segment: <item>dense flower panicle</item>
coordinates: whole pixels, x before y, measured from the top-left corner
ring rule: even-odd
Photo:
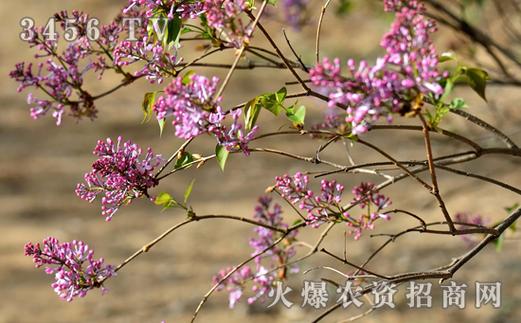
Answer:
[[[152,42],[147,35],[136,41],[122,41],[116,46],[113,52],[114,60],[114,64],[118,66],[123,67],[136,63],[143,63],[141,68],[133,73],[133,77],[141,77],[143,76],[152,83],[163,83],[164,77],[170,75],[166,72],[174,70],[179,61],[176,55],[165,50],[160,42]]]
[[[175,129],[175,135],[184,139],[190,139],[205,133],[214,135],[220,145],[224,146],[229,151],[242,151],[248,156],[248,143],[253,140],[258,129],[257,125],[251,131],[246,131],[240,121],[242,110],[235,110],[225,113],[220,105],[221,97],[215,97],[219,81],[217,77],[209,78],[195,74],[191,74],[187,77],[176,77],[165,89],[165,94],[157,99],[153,109],[158,120],[162,120],[171,116],[173,117],[172,123]],[[231,125],[227,126],[224,122],[227,116],[231,116],[233,120]]]
[[[90,289],[100,288],[104,291],[101,282],[110,277],[115,275],[114,267],[110,265],[105,265],[102,257],[98,260],[94,259],[94,252],[83,241],[76,241],[60,243],[55,237],[49,237],[43,241],[42,245],[30,243],[25,244],[25,256],[32,256],[36,267],[38,268],[44,266],[47,274],[55,276],[55,282],[51,285],[57,294],[63,299],[69,302],[78,297],[84,297]]]
[[[347,63],[349,75],[343,76],[340,61],[336,59],[332,60],[325,58],[310,71],[311,80],[314,85],[324,88],[329,92],[329,106],[341,105],[346,107],[347,116],[345,120],[351,127],[352,134],[360,134],[368,131],[371,125],[381,118],[385,118],[388,122],[392,122],[392,115],[396,113],[404,114],[410,111],[412,102],[425,96],[441,97],[443,90],[439,83],[446,75],[438,71],[438,57],[430,36],[436,29],[435,22],[423,16],[424,8],[418,1],[385,1],[385,8],[389,11],[396,11],[394,21],[389,32],[384,35],[381,41],[381,45],[386,51],[385,55],[377,59],[375,66],[370,66],[365,60],[358,63],[351,59]]]
[[[93,154],[99,157],[92,165],[93,170],[85,174],[85,183],[77,184],[76,193],[81,199],[91,202],[99,195],[103,193],[101,201],[102,205],[102,215],[105,216],[107,221],[110,221],[115,212],[123,205],[130,203],[133,199],[147,194],[147,190],[152,187],[156,186],[158,182],[154,175],[154,169],[160,165],[162,160],[160,155],[154,155],[149,147],[143,158],[141,148],[137,145],[129,141],[123,143],[119,136],[116,143],[109,138],[105,141],[99,140]]]
[[[249,23],[244,23],[240,16],[248,7],[246,0],[205,0],[203,3],[203,9],[209,26],[217,31],[217,36],[236,48],[240,48],[244,42],[249,42],[250,32],[251,28]]]
[[[203,76],[192,74],[187,80],[182,77],[175,78],[164,90],[165,94],[158,99],[154,106],[154,110],[158,119],[164,119],[173,115],[173,123],[176,136],[185,139],[190,139],[195,137],[212,129],[215,124],[220,124],[224,117],[219,104],[220,98],[213,99],[217,89],[219,80],[216,76],[210,79]]]
[[[243,295],[247,282],[251,280],[253,284],[251,288],[254,295],[248,298],[247,302],[251,304],[258,300],[265,299],[272,287],[275,281],[286,278],[287,267],[275,270],[280,266],[288,263],[290,259],[296,255],[296,250],[292,244],[298,232],[295,230],[285,237],[284,243],[280,243],[263,254],[255,257],[255,270],[248,266],[242,268],[233,274],[218,287],[218,290],[226,289],[229,293],[229,302],[230,308],[233,308],[237,302]],[[271,207],[272,199],[266,195],[259,198],[258,204],[255,208],[254,219],[261,223],[282,229],[288,229],[288,224],[283,221],[281,205],[275,204]],[[252,255],[257,255],[269,248],[281,237],[281,233],[273,231],[264,227],[259,226],[254,229],[256,236],[250,240],[250,245],[254,250]],[[220,271],[213,279],[215,284],[224,278],[233,268],[227,268]],[[292,272],[298,271],[298,267],[294,266],[288,269]]]

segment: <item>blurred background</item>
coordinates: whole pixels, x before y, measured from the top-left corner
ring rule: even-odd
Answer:
[[[74,189],[94,159],[91,153],[97,139],[121,135],[168,157],[180,144],[168,126],[160,139],[156,122],[142,123],[141,103],[145,92],[162,88],[140,81],[97,102],[99,117],[93,122],[65,118],[62,126],[57,127],[50,116],[34,122],[30,117],[24,94],[16,93],[17,84],[6,76],[17,62],[33,60],[34,53],[19,38],[21,17],[33,17],[39,26],[61,9],[81,9],[107,23],[125,5],[126,1],[79,0],[75,1],[3,0],[0,4],[0,81],[0,152],[0,322],[187,322],[201,298],[211,286],[211,278],[219,269],[239,263],[250,255],[248,241],[252,234],[252,227],[240,223],[220,221],[202,222],[188,226],[172,235],[128,266],[106,284],[110,291],[103,297],[99,291],[91,291],[87,297],[67,303],[59,299],[50,287],[52,278],[35,269],[30,258],[23,255],[23,245],[29,241],[37,242],[52,234],[62,241],[84,240],[111,264],[117,264],[185,216],[179,209],[160,212],[160,208],[145,200],[136,201],[118,212],[111,223],[104,222],[98,201],[90,205],[76,197]],[[362,322],[519,322],[521,318],[521,267],[519,237],[507,236],[501,253],[490,246],[458,272],[454,279],[469,285],[466,310],[441,309],[441,288],[433,280],[433,310],[407,308],[404,285],[399,288],[395,309],[383,309],[363,318]],[[224,174],[213,162],[168,178],[158,190],[180,197],[192,179],[196,179],[191,204],[199,214],[228,214],[251,217],[256,200],[274,181],[275,176],[301,169],[314,170],[325,169],[269,155],[255,154],[248,158],[238,154],[231,156]],[[346,58],[375,57],[380,54],[379,39],[388,29],[392,17],[382,14],[381,2],[357,0],[345,15],[336,15],[333,8],[326,14],[322,40],[323,56]],[[290,279],[295,305],[289,310],[279,305],[269,311],[264,304],[247,306],[244,301],[233,310],[228,309],[226,293],[215,293],[200,314],[199,322],[308,322],[321,312],[301,307],[300,291],[304,280],[318,280],[323,277],[342,279],[325,271],[302,272],[318,265],[328,264],[348,274],[352,269],[319,254],[301,264],[301,273]],[[368,267],[388,274],[425,269],[444,264],[469,248],[460,238],[410,234],[395,243]],[[450,212],[467,212],[484,216],[492,223],[507,216],[504,208],[521,201],[515,194],[468,178],[440,172],[440,186]],[[496,126],[521,144],[519,103],[521,99],[519,88],[490,86],[487,93],[489,101],[485,102],[470,90],[458,90],[457,95],[466,98],[470,111]],[[236,71],[225,94],[225,106],[237,104],[264,92],[277,90],[286,81],[292,80],[288,70]],[[431,220],[442,220],[434,199],[411,180],[404,180],[384,191],[393,199],[393,207],[407,209]],[[414,133],[377,131],[367,134],[367,140],[387,149],[398,159],[421,159],[424,153],[422,136]],[[487,156],[462,168],[521,187],[519,160],[497,156]],[[483,6],[470,6],[468,20],[498,41],[516,49],[502,27],[506,13],[500,13],[492,1],[485,0]],[[300,31],[288,29],[289,38],[306,63],[313,63],[317,9],[307,16],[308,22]],[[501,309],[474,308],[475,281],[503,282]],[[462,56],[487,62],[486,56],[478,50],[466,48],[464,40],[454,32],[442,27],[435,40],[440,51],[451,49],[460,51]],[[310,146],[308,138],[279,137],[256,143],[258,147],[278,148],[312,157],[317,146]],[[484,146],[501,145],[492,136],[454,116],[449,116],[441,123],[446,129],[464,133]],[[353,262],[359,263],[383,241],[366,233],[360,241],[347,240],[347,252]],[[300,100],[308,109],[308,124],[321,122],[326,104],[314,100]],[[330,233],[325,247],[340,255],[344,245],[344,229],[339,227]],[[380,223],[375,232],[394,232],[415,222],[398,216],[390,222]],[[433,137],[435,154],[453,152],[464,147],[440,137]],[[106,77],[102,81],[90,80],[85,83],[95,93],[111,88],[119,79]],[[336,178],[349,188],[363,180],[379,182],[380,178],[345,174]],[[210,154],[214,146],[212,139],[203,138],[192,145],[191,153]],[[357,163],[380,159],[369,150],[353,147],[351,153]],[[341,143],[326,152],[324,157],[345,162],[347,152]],[[265,115],[263,131],[275,130],[288,125],[282,120]],[[265,22],[288,54],[277,18]],[[332,322],[358,314],[363,310],[347,309],[338,311],[324,321]],[[229,53],[207,60],[213,62],[232,62],[233,56]],[[207,69],[203,74],[224,76],[225,70]],[[303,238],[315,241],[319,232],[302,232]],[[197,54],[196,49],[187,47],[183,53],[186,58]],[[335,291],[330,289],[330,305],[336,301]],[[520,16],[509,17],[518,28]],[[411,123],[417,120],[398,119],[396,123]],[[253,41],[264,45],[263,38],[257,35]],[[290,209],[285,209],[287,218],[295,218]],[[322,2],[313,0],[312,5],[318,8]]]

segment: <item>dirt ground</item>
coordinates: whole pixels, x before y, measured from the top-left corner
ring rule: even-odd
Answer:
[[[168,129],[160,139],[155,123],[141,124],[142,114],[140,107],[142,96],[151,86],[143,82],[98,101],[99,120],[76,123],[68,117],[62,127],[56,127],[50,117],[35,122],[30,119],[24,95],[16,93],[16,84],[6,76],[16,62],[32,59],[32,54],[18,38],[20,17],[32,16],[40,23],[60,9],[81,8],[106,22],[125,1],[84,0],[68,2],[53,0],[3,0],[0,4],[0,62],[0,101],[2,109],[0,118],[0,322],[187,322],[201,298],[211,286],[211,276],[221,268],[238,263],[251,254],[247,242],[252,234],[252,228],[243,224],[218,221],[197,223],[178,231],[121,271],[117,277],[107,282],[108,294],[92,291],[87,297],[68,303],[60,300],[50,288],[51,278],[33,267],[31,259],[23,256],[23,246],[28,241],[40,241],[51,234],[63,241],[75,239],[87,241],[108,263],[117,264],[185,216],[178,210],[161,211],[148,201],[138,201],[120,211],[109,224],[101,217],[97,201],[91,205],[75,197],[74,189],[93,160],[92,149],[99,138],[122,136],[143,145],[150,145],[158,152],[168,156],[180,143]],[[395,309],[383,309],[363,318],[361,322],[521,322],[521,250],[517,236],[507,238],[500,254],[490,246],[458,272],[454,279],[469,285],[467,307],[463,310],[443,310],[441,306],[441,290],[434,280],[432,310],[410,310],[406,305],[405,286],[400,286]],[[256,199],[273,181],[275,176],[305,167],[309,170],[324,169],[269,155],[255,154],[251,157],[233,156],[223,174],[214,163],[170,177],[159,189],[180,196],[193,177],[196,181],[191,204],[199,214],[229,214],[251,217]],[[328,264],[344,272],[352,270],[320,254],[302,264],[302,271],[289,282],[297,294],[291,299],[297,304],[290,310],[278,306],[273,310],[267,310],[264,305],[248,306],[241,304],[234,310],[228,310],[226,295],[218,292],[211,298],[200,315],[199,322],[308,322],[320,312],[300,307],[299,295],[303,280],[317,280],[323,277],[340,278],[324,271],[302,272],[319,264]],[[397,241],[370,267],[388,274],[425,269],[450,262],[451,258],[463,253],[467,247],[459,238],[444,238],[414,234]],[[479,213],[495,221],[507,215],[502,208],[521,201],[515,194],[466,178],[441,172],[440,185],[449,210]],[[329,17],[324,30],[336,27],[337,32],[325,33],[323,46],[327,55],[354,56],[375,55],[375,45],[388,23],[365,9],[344,19]],[[473,113],[498,126],[521,144],[519,105],[521,93],[516,89],[492,87],[488,90],[489,102],[484,104],[474,93],[461,92],[468,102]],[[283,72],[259,71],[254,81],[247,72],[238,72],[229,86],[226,103],[237,103],[263,92],[276,90],[280,81],[289,80],[291,76]],[[421,190],[414,181],[404,180],[385,192],[392,197],[394,206],[416,212],[427,219],[442,219],[433,197]],[[421,158],[423,151],[422,137],[409,133],[391,133],[383,131],[367,134],[368,140],[392,151],[396,158]],[[472,163],[464,168],[521,187],[519,160],[491,156]],[[475,281],[502,282],[502,307],[474,309],[474,285]],[[259,147],[275,147],[310,156],[315,148],[306,145],[306,140],[297,138],[279,138],[258,143]],[[465,126],[457,117],[449,117],[443,124],[445,128],[471,134],[471,138],[486,146],[501,144],[477,128]],[[348,240],[348,253],[353,262],[360,262],[382,242],[366,235],[359,241]],[[313,27],[307,27],[300,33],[288,33],[305,60],[311,62],[313,53]],[[341,255],[343,248],[343,228],[330,232],[327,248]],[[413,222],[397,216],[393,221],[380,226],[376,232],[393,232]],[[434,137],[435,153],[439,154],[463,148],[439,137]],[[308,107],[310,121],[318,121],[325,105],[316,101],[303,101]],[[343,175],[338,177],[348,188],[364,180],[380,181],[379,178],[357,175]],[[214,148],[211,140],[204,139],[195,143],[191,152],[208,155]],[[353,155],[358,163],[380,158],[367,150],[354,147]],[[325,322],[331,322],[361,313],[360,309],[339,310]],[[345,160],[345,149],[339,144],[323,156],[336,160]],[[92,84],[93,91],[110,88],[111,78]],[[266,118],[274,130],[283,125],[283,120]],[[313,242],[318,233],[311,230],[302,234]],[[440,39],[439,46],[446,46],[451,40],[449,33],[446,38]],[[285,212],[291,218],[291,209]]]

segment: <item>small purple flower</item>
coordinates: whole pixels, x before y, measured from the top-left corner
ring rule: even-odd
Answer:
[[[123,205],[130,203],[133,199],[144,195],[148,195],[147,190],[152,187],[156,186],[158,182],[153,173],[155,168],[161,164],[162,160],[160,155],[154,155],[149,147],[144,157],[141,157],[142,151],[139,146],[129,141],[123,143],[120,136],[115,144],[109,137],[106,141],[99,140],[93,154],[99,157],[92,165],[92,171],[85,174],[85,183],[77,184],[76,193],[81,199],[91,202],[100,194],[105,194],[102,198],[102,215],[109,221],[118,209]]]
[[[83,241],[76,241],[60,243],[55,237],[49,237],[42,242],[43,247],[38,243],[27,243],[25,246],[25,255],[33,257],[36,268],[44,266],[47,274],[55,276],[55,282],[51,285],[57,294],[63,299],[69,302],[73,300],[77,297],[84,297],[90,289],[99,288],[105,291],[101,282],[110,277],[115,275],[114,267],[110,265],[104,265],[103,257],[97,260],[94,259],[94,253]]]

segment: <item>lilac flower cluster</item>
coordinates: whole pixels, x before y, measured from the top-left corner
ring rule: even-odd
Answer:
[[[351,190],[354,197],[351,203],[357,205],[362,209],[364,209],[368,212],[362,213],[361,217],[355,218],[349,215],[347,225],[353,229],[354,236],[355,240],[359,239],[363,230],[368,229],[372,230],[374,227],[375,220],[381,219],[390,220],[389,214],[382,212],[383,209],[391,205],[391,200],[387,197],[379,192],[378,188],[373,183],[367,182],[362,182],[360,185],[356,186]]]
[[[342,200],[342,195],[345,187],[334,180],[321,180],[320,194],[315,194],[309,187],[309,177],[299,172],[297,172],[294,176],[284,175],[276,178],[275,188],[280,194],[284,198],[290,203],[307,212],[307,221],[313,227],[318,227],[324,223],[339,220],[345,221],[351,229],[355,239],[359,239],[363,229],[373,229],[375,221],[380,218],[389,220],[391,218],[385,213],[381,211],[385,208],[391,204],[390,199],[384,195],[380,194],[376,186],[371,183],[362,183],[352,189],[354,197],[350,205],[356,205],[363,211],[358,218],[345,211],[340,204]]]
[[[102,206],[102,215],[109,221],[118,209],[123,205],[130,203],[133,199],[144,195],[148,196],[147,190],[152,187],[156,186],[158,182],[153,173],[155,168],[161,164],[162,160],[160,155],[154,155],[150,147],[143,158],[141,158],[142,152],[141,148],[137,145],[129,141],[123,143],[119,136],[116,143],[109,138],[105,141],[100,140],[92,153],[100,158],[92,164],[92,170],[84,175],[85,183],[78,184],[76,188],[76,194],[82,199],[91,202],[100,194],[104,194],[101,200]]]
[[[25,244],[25,256],[32,256],[36,267],[46,266],[45,271],[47,274],[55,276],[55,282],[51,285],[59,296],[63,299],[69,302],[73,300],[77,297],[84,297],[90,289],[101,288],[105,292],[101,282],[110,277],[115,275],[114,267],[110,265],[104,265],[103,257],[98,260],[94,259],[94,252],[83,241],[76,241],[60,243],[57,238],[52,237],[43,240],[43,245],[30,243]]]
[[[70,108],[69,114],[78,120],[83,117],[94,118],[97,112],[93,97],[82,88],[85,75],[91,71],[101,76],[105,70],[113,67],[105,61],[104,52],[110,52],[118,38],[122,29],[116,21],[100,27],[100,37],[96,43],[100,46],[95,46],[89,39],[87,33],[87,23],[90,19],[87,14],[77,11],[68,12],[63,11],[53,16],[64,31],[71,21],[76,21],[70,26],[75,28],[78,33],[78,39],[68,42],[64,49],[60,50],[58,33],[55,40],[44,36],[42,27],[35,27],[29,30],[31,38],[27,40],[31,48],[35,47],[38,51],[34,58],[43,59],[35,66],[23,62],[16,64],[15,69],[9,73],[10,77],[20,84],[18,88],[19,92],[31,87],[39,90],[45,94],[48,98],[38,98],[32,93],[27,94],[27,102],[31,106],[30,113],[32,118],[37,119],[51,112],[56,121],[57,126],[61,124],[66,107]]]
[[[170,71],[174,70],[179,61],[176,55],[165,50],[163,46],[160,42],[152,42],[148,36],[143,36],[137,41],[130,41],[126,40],[119,43],[113,51],[114,64],[120,67],[124,67],[138,62],[140,63],[144,63],[142,67],[133,73],[134,77],[144,77],[152,83],[163,83],[164,77],[169,75]]]
[[[205,13],[208,25],[210,27],[216,31],[216,36],[230,45],[239,48],[246,42],[249,42],[250,29],[250,24],[244,23],[240,16],[248,7],[246,0],[205,0],[203,4],[203,9]]]
[[[312,227],[317,227],[324,223],[329,221],[330,217],[341,211],[340,203],[342,199],[342,195],[345,187],[334,180],[321,180],[321,193],[317,195],[308,187],[309,181],[309,177],[298,171],[294,176],[285,175],[276,177],[275,189],[280,193],[282,197],[286,199],[291,203],[298,206],[301,209],[307,211],[307,219]]]
[[[131,10],[135,10],[139,8],[145,8],[144,15],[147,18],[153,18],[157,13],[162,11],[167,14],[168,19],[172,19],[176,14],[183,19],[194,18],[200,13],[202,12],[203,1],[191,1],[169,0],[129,0],[129,5],[122,11],[128,14]]]
[[[339,59],[330,60],[326,58],[309,72],[314,85],[326,88],[329,92],[329,106],[339,105],[346,106],[347,117],[345,121],[351,125],[353,134],[360,134],[368,131],[370,125],[381,118],[385,118],[391,123],[393,113],[406,113],[410,111],[412,102],[425,96],[432,96],[438,99],[443,93],[443,89],[439,84],[446,75],[438,71],[438,57],[430,36],[436,29],[435,23],[423,16],[424,8],[418,1],[386,1],[385,6],[386,11],[396,11],[394,21],[389,32],[382,37],[381,44],[387,54],[377,59],[375,65],[371,66],[365,61],[357,63],[350,58],[347,63],[350,76],[343,76]]]
[[[245,131],[240,121],[241,110],[236,110],[232,111],[228,114],[223,111],[220,105],[221,97],[215,97],[219,80],[216,76],[210,79],[196,74],[192,74],[187,77],[177,77],[166,87],[164,96],[159,97],[154,106],[154,110],[159,121],[173,115],[173,123],[176,136],[185,139],[190,139],[205,133],[213,134],[216,137],[219,144],[227,148],[228,151],[242,151],[248,155],[248,144],[254,137],[258,129],[257,125],[250,131]],[[227,115],[231,115],[233,120],[231,127],[224,124]]]
[[[285,237],[285,242],[281,247],[280,245],[273,247],[267,252],[255,258],[255,272],[251,267],[246,266],[237,271],[233,274],[218,287],[218,291],[226,289],[229,293],[229,302],[230,308],[233,308],[238,301],[243,295],[246,283],[250,280],[253,280],[252,291],[255,295],[248,298],[247,302],[251,304],[258,300],[263,299],[267,296],[275,281],[285,279],[288,268],[284,266],[291,258],[295,256],[296,252],[292,244],[298,232],[293,230],[290,234]],[[259,198],[258,204],[255,208],[254,220],[264,224],[283,229],[287,229],[288,225],[283,221],[281,206],[275,203],[271,209],[272,199],[266,195]],[[259,226],[254,229],[256,236],[250,240],[250,245],[254,250],[253,255],[257,255],[272,246],[276,240],[280,238],[281,233],[275,232],[264,227]],[[233,268],[227,268],[220,271],[212,280],[216,283],[223,279]],[[297,267],[293,267],[288,270],[294,272],[298,271]]]

